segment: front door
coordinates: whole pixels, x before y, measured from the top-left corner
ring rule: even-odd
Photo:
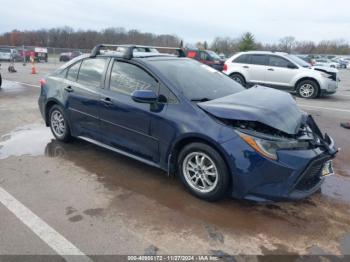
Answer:
[[[266,70],[266,83],[273,87],[281,89],[292,89],[294,88],[292,84],[295,76],[297,67],[289,61],[287,59],[277,56],[270,55],[269,58],[269,65]]]
[[[158,81],[142,68],[140,66],[127,62],[115,60],[111,65],[109,77],[109,86],[102,90],[100,104],[100,120],[101,130],[105,139],[104,143],[108,144],[116,148],[150,161],[157,163],[159,159],[158,139],[151,136],[151,123],[153,118],[158,114],[163,112],[152,112],[150,104],[138,103],[132,100],[131,95],[134,90],[153,90],[157,93],[159,85]]]

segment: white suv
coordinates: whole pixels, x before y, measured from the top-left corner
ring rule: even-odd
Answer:
[[[223,72],[244,86],[247,87],[257,84],[293,92],[297,92],[302,98],[313,98],[325,94],[331,94],[335,93],[338,87],[337,70],[332,68],[321,67],[313,68],[307,63],[296,56],[285,53],[260,51],[251,51],[237,54],[228,59],[225,63]]]

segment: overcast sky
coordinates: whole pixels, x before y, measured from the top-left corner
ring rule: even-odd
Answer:
[[[31,0],[0,0],[0,33],[15,29],[26,30],[59,27],[67,25],[75,29],[101,29],[109,27],[123,27],[127,29],[136,29],[144,32],[176,34],[187,42],[210,41],[216,36],[223,36],[238,37],[242,32],[249,31],[253,33],[258,41],[271,43],[285,36],[294,36],[299,40],[308,40],[319,41],[325,39],[343,39],[350,42],[350,0],[198,0],[107,0],[103,1],[77,0],[43,0],[39,1]]]

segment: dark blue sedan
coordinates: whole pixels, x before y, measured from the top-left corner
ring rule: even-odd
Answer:
[[[47,126],[50,126],[56,139],[67,142],[73,137],[79,138],[165,170],[169,174],[177,174],[187,189],[193,194],[203,199],[212,201],[228,196],[258,201],[271,200],[295,200],[305,198],[319,189],[326,176],[333,174],[332,161],[337,152],[332,139],[326,134],[322,134],[312,117],[301,111],[290,94],[280,91],[260,86],[245,89],[227,76],[194,60],[183,57],[185,53],[179,48],[179,56],[160,53],[153,47],[100,45],[95,47],[90,55],[85,55],[75,58],[41,81],[41,92],[39,100],[39,107]]]

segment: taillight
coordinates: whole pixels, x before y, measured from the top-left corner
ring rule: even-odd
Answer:
[[[46,80],[45,79],[41,79],[40,82],[40,87],[43,88],[46,83]]]
[[[227,71],[228,67],[227,69],[227,64],[225,63],[223,67],[223,71]]]

